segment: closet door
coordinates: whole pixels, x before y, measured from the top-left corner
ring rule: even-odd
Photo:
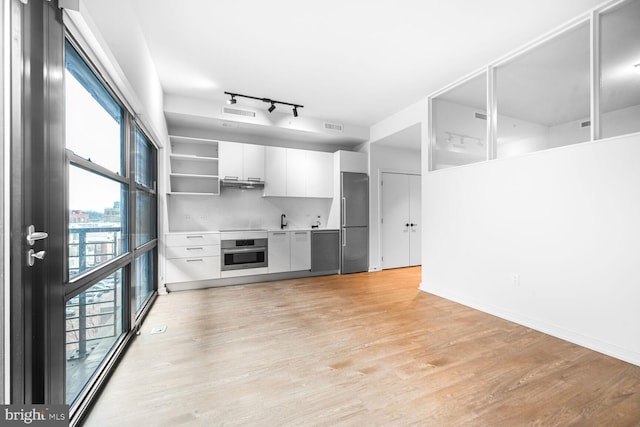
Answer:
[[[420,193],[420,175],[393,173],[383,173],[382,186],[382,222],[381,227],[382,233],[381,240],[382,268],[386,269],[412,266],[421,264],[421,242],[420,219],[421,214]]]
[[[409,194],[408,175],[391,173],[383,173],[382,190],[382,268],[385,269],[404,267],[408,266],[410,262],[410,243],[411,231],[409,213]]]

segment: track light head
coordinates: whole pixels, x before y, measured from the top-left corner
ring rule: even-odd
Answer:
[[[275,104],[272,100],[271,105],[268,109],[268,110],[271,114],[276,108]]]
[[[293,115],[294,117],[298,117],[298,115],[297,106],[294,106],[293,109]]]
[[[229,105],[236,104],[237,100],[235,99],[235,95],[230,95],[230,99],[227,100],[227,102]]]

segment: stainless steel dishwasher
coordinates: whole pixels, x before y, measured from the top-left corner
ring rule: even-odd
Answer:
[[[338,273],[340,262],[340,245],[339,230],[327,229],[311,230],[311,272],[323,272],[329,274]]]

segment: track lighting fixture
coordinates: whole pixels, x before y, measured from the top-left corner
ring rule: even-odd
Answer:
[[[234,104],[237,102],[236,97],[242,97],[256,100],[261,101],[266,103],[270,103],[268,110],[271,114],[276,108],[276,104],[287,105],[293,107],[293,116],[298,118],[298,108],[303,108],[303,105],[296,104],[280,101],[274,100],[267,98],[262,98],[245,95],[235,93],[227,92],[223,93],[231,97],[227,101],[228,104]]]

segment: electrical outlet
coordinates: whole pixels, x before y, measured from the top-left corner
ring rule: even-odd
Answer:
[[[515,286],[520,286],[520,278],[519,274],[516,273],[512,273],[512,285]]]

